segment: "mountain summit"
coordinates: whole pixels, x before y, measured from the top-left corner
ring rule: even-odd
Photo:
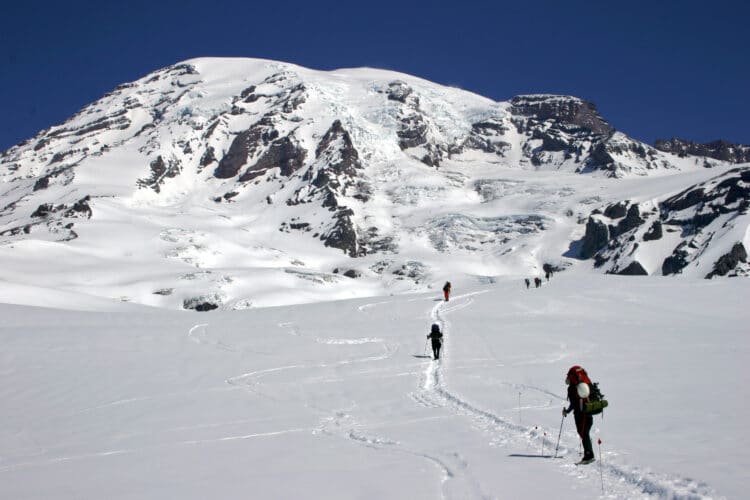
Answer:
[[[100,296],[158,306],[189,309],[240,308],[422,289],[450,277],[489,279],[496,275],[535,276],[544,269],[631,274],[678,274],[700,277],[747,275],[749,167],[678,152],[660,151],[615,130],[590,103],[572,96],[522,95],[503,103],[403,74],[366,68],[322,72],[265,59],[192,59],[120,86],[66,121],[1,154],[0,252],[7,264],[0,277],[6,282]]]

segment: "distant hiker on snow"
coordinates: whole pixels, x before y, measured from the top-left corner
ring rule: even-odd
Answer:
[[[443,287],[444,296],[444,300],[447,301],[449,300],[449,297],[451,289],[451,284],[448,280]]]
[[[550,272],[548,271],[546,271],[545,275],[546,281],[549,281],[550,277]]]
[[[593,416],[586,407],[591,391],[591,382],[585,370],[581,367],[576,365],[570,368],[566,376],[565,382],[568,386],[567,393],[567,397],[570,402],[570,406],[562,410],[563,418],[572,411],[573,412],[577,431],[582,441],[584,451],[584,455],[579,464],[587,464],[593,462],[595,458],[589,433],[593,424]]]
[[[529,289],[530,285],[530,280],[527,278],[525,278],[524,283],[525,281],[526,288]]]
[[[535,277],[534,279],[535,287],[538,288],[541,286],[542,282],[542,281],[539,277]]]
[[[442,339],[443,335],[438,324],[432,324],[430,335],[429,333],[426,337],[431,339],[432,348],[434,357],[435,360],[439,359],[439,355],[442,343]]]

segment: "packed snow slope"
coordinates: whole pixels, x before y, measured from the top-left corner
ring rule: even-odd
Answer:
[[[572,96],[524,95],[503,103],[399,73],[365,68],[322,72],[280,62],[252,59],[194,59],[160,70],[119,87],[67,120],[0,154],[0,280],[10,285],[3,301],[47,305],[18,289],[44,289],[173,309],[238,309],[428,290],[428,286],[452,276],[541,275],[546,268],[576,274],[603,273],[694,277],[748,276],[748,207],[750,203],[750,167],[694,156],[662,152],[618,132],[588,102]]]
[[[750,457],[746,428],[748,410],[748,281],[561,274],[528,291],[518,279],[456,281],[451,301],[445,302],[434,292],[199,315],[114,302],[62,292],[45,292],[58,309],[0,305],[0,401],[0,498],[204,499],[208,498],[413,499],[747,498]],[[580,451],[571,416],[562,421],[565,373],[572,364],[583,364],[611,402],[603,417],[596,417],[592,434],[598,461],[589,466],[575,466]],[[439,362],[426,357],[425,337],[432,322],[440,323],[445,334],[444,354]],[[19,296],[36,290],[18,289]]]

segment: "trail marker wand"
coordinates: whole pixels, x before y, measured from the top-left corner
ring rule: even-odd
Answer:
[[[600,438],[598,438],[598,442],[599,452],[600,453],[599,458],[600,477],[601,479],[602,492],[604,495],[603,471],[602,473],[602,461],[601,444],[602,442]]]

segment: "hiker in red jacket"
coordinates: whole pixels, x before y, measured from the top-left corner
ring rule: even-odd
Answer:
[[[585,414],[583,410],[583,400],[588,396],[591,383],[584,369],[577,365],[570,368],[566,376],[566,384],[568,385],[567,394],[570,405],[567,409],[562,410],[563,418],[572,411],[574,415],[577,431],[582,440],[584,452],[583,458],[578,464],[587,464],[593,462],[595,458],[589,433],[593,424],[593,416]]]
[[[448,301],[451,289],[451,284],[448,280],[443,287],[444,297],[445,301]]]

